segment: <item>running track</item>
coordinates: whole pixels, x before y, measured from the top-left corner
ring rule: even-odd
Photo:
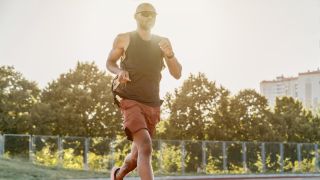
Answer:
[[[173,176],[155,177],[155,180],[320,180],[320,174],[306,174],[294,175],[290,174],[284,175],[286,174],[281,174],[279,175],[226,175],[206,176]],[[73,179],[76,180],[111,180],[108,178],[99,178],[97,179]],[[123,180],[140,180],[140,178],[136,177],[128,177]]]

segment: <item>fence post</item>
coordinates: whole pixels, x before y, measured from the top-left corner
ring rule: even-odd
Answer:
[[[298,165],[298,169],[300,172],[301,168],[301,145],[299,142],[297,145],[297,153]]]
[[[163,154],[162,149],[162,140],[160,140],[162,139],[158,140],[159,156],[159,160],[158,158],[159,165],[159,169],[161,174],[163,172],[163,168],[162,161],[163,157],[162,154],[163,156],[162,152]]]
[[[58,136],[57,140],[58,146],[58,167],[61,167],[59,168],[63,167],[63,144],[62,137]]]
[[[227,155],[226,146],[226,142],[223,142],[222,144],[223,158],[223,169],[224,171],[228,171],[227,164]]]
[[[83,160],[84,166],[83,165],[84,170],[88,170],[89,169],[88,162],[88,158],[89,144],[89,138],[86,137],[84,143],[84,156]]]
[[[265,173],[266,171],[266,164],[265,149],[265,143],[263,143],[265,142],[261,143],[261,151],[262,165],[262,172]]]
[[[115,157],[114,159],[115,149],[115,140],[113,140],[115,139],[111,140],[110,145],[110,156],[111,154],[110,166],[113,167],[115,163]]]
[[[279,144],[280,150],[280,172],[283,173],[284,171],[284,148],[283,143],[281,143]]]
[[[315,153],[315,171],[318,172],[319,172],[319,157],[318,148],[318,144],[316,144],[314,145]]]
[[[4,150],[5,136],[4,135],[0,134],[0,158],[4,156]]]
[[[206,158],[206,141],[202,141],[202,165],[203,167],[202,168],[204,173],[206,173],[206,163],[207,165]]]
[[[186,174],[185,173],[185,142],[183,141],[181,141],[181,150],[182,154],[181,157],[181,161],[182,175]]]
[[[31,135],[29,135],[29,161],[33,163],[34,163],[34,137]]]
[[[242,153],[243,167],[244,170],[247,174],[247,169],[248,171],[247,166],[247,155],[246,157],[247,151],[246,144],[244,141],[242,144]]]

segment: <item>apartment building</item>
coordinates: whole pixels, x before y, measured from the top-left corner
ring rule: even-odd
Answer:
[[[320,68],[315,71],[311,71],[299,73],[297,77],[288,77],[280,76],[273,80],[265,80],[260,82],[260,93],[265,96],[268,100],[270,106],[272,107],[275,105],[275,101],[276,97],[286,96],[290,96],[301,101],[305,107],[312,110],[316,110],[320,108]]]

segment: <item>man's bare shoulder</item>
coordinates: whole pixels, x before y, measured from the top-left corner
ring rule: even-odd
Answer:
[[[116,36],[117,41],[122,41],[120,42],[127,41],[128,41],[130,36],[128,35],[131,33],[127,32],[125,33],[121,33],[117,35],[117,38]]]
[[[170,40],[166,37],[158,35],[153,35],[156,37],[160,40]]]
[[[127,47],[128,44],[130,40],[129,32],[125,33],[121,33],[116,36],[115,41],[115,46],[120,48],[124,48]]]

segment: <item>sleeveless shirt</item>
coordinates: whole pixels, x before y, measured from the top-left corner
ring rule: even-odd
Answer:
[[[149,106],[156,107],[161,105],[161,101],[159,95],[159,88],[161,77],[161,71],[164,67],[163,58],[162,52],[158,44],[162,38],[153,34],[150,40],[146,41],[141,38],[137,31],[129,32],[130,40],[127,50],[125,51],[125,55],[120,64],[121,68],[129,72],[130,81],[125,84],[120,84],[119,91],[119,95],[124,98],[138,101]]]

